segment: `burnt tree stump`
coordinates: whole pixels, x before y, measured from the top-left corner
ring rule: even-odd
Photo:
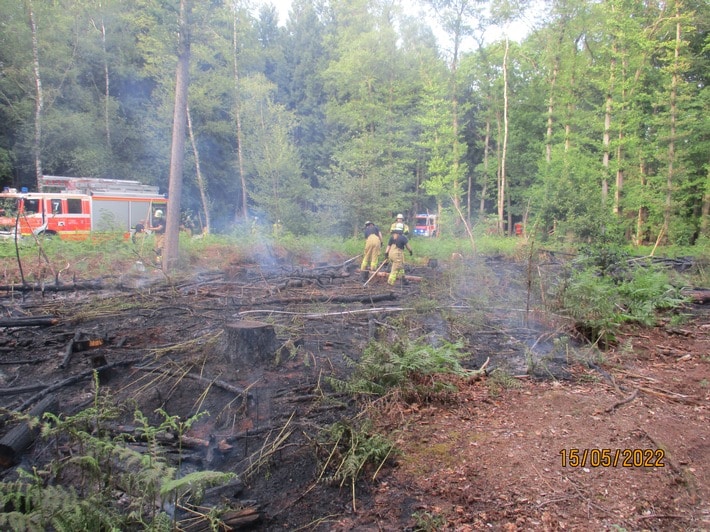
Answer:
[[[222,350],[225,356],[231,363],[236,364],[267,362],[273,358],[278,347],[277,339],[273,325],[257,321],[244,320],[225,325],[222,343]]]

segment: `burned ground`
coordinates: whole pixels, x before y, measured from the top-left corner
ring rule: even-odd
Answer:
[[[379,276],[366,285],[346,257],[329,256],[325,262],[314,263],[272,254],[260,262],[224,259],[219,267],[168,280],[157,270],[123,265],[123,274],[93,282],[92,289],[3,292],[6,319],[47,318],[45,326],[6,322],[0,348],[0,388],[6,409],[25,411],[49,394],[57,395],[60,412],[70,416],[93,402],[92,366],[100,367],[100,388],[117,404],[129,405],[115,429],[134,431],[133,409],[139,409],[155,423],[162,421],[157,408],[182,419],[208,411],[188,432],[181,466],[184,472],[206,469],[235,472],[240,480],[205,503],[252,509],[249,527],[256,530],[704,530],[710,528],[710,445],[708,438],[710,384],[710,316],[705,306],[687,305],[684,317],[654,328],[625,328],[618,343],[601,352],[575,340],[569,323],[544,309],[540,296],[557,275],[556,264],[534,268],[503,258],[478,258],[427,265],[422,261],[407,268],[414,282],[392,288]],[[426,397],[363,402],[333,387],[333,379],[347,379],[371,339],[394,343],[406,336],[434,345],[461,340],[468,355],[463,366],[474,371],[487,363],[488,375],[478,379],[450,378],[457,391]],[[386,434],[398,449],[381,466],[363,470],[354,487],[338,478],[328,430],[338,423],[358,425],[366,408],[374,433]],[[246,319],[274,327],[275,351],[236,358],[225,330]],[[26,467],[50,458],[49,444],[39,439],[0,474],[2,480],[14,479],[19,464]],[[661,468],[633,464],[647,450]],[[616,464],[600,465],[601,448],[619,456]],[[88,338],[96,344],[76,353],[67,347]],[[585,463],[572,468],[571,450],[578,449]],[[14,426],[6,416],[0,436]]]

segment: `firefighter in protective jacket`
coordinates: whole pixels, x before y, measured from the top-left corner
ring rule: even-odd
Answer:
[[[388,279],[387,284],[394,285],[397,279],[401,277],[404,284],[408,284],[405,277],[404,262],[404,249],[407,249],[411,257],[413,253],[407,238],[403,233],[404,229],[404,224],[398,223],[392,232],[384,255],[392,262],[392,265]]]
[[[404,223],[404,218],[403,214],[399,213],[401,214],[397,214],[395,222],[392,223],[390,229],[390,234],[394,231],[397,224],[401,224],[403,228],[401,233],[405,235],[405,236],[409,235],[409,227],[408,225]]]
[[[372,221],[366,221],[364,229],[364,235],[366,239],[364,255],[361,265],[361,271],[364,271],[368,269],[373,271],[377,268],[380,249],[382,245],[382,236],[379,228]]]

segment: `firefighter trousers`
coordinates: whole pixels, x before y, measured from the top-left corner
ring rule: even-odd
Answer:
[[[360,270],[364,270],[368,269],[373,270],[377,268],[381,242],[379,238],[376,234],[371,234],[366,238],[365,250],[363,259]]]
[[[392,263],[390,274],[387,281],[389,285],[394,285],[397,279],[405,277],[404,262],[404,254],[403,250],[396,247],[392,247],[389,253],[389,258]]]

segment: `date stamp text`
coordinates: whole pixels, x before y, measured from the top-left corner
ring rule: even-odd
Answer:
[[[661,449],[604,449],[600,448],[586,449],[571,448],[560,450],[561,462],[562,467],[582,468],[587,467],[593,468],[604,467],[626,467],[630,468],[651,467],[664,467],[665,450]]]

